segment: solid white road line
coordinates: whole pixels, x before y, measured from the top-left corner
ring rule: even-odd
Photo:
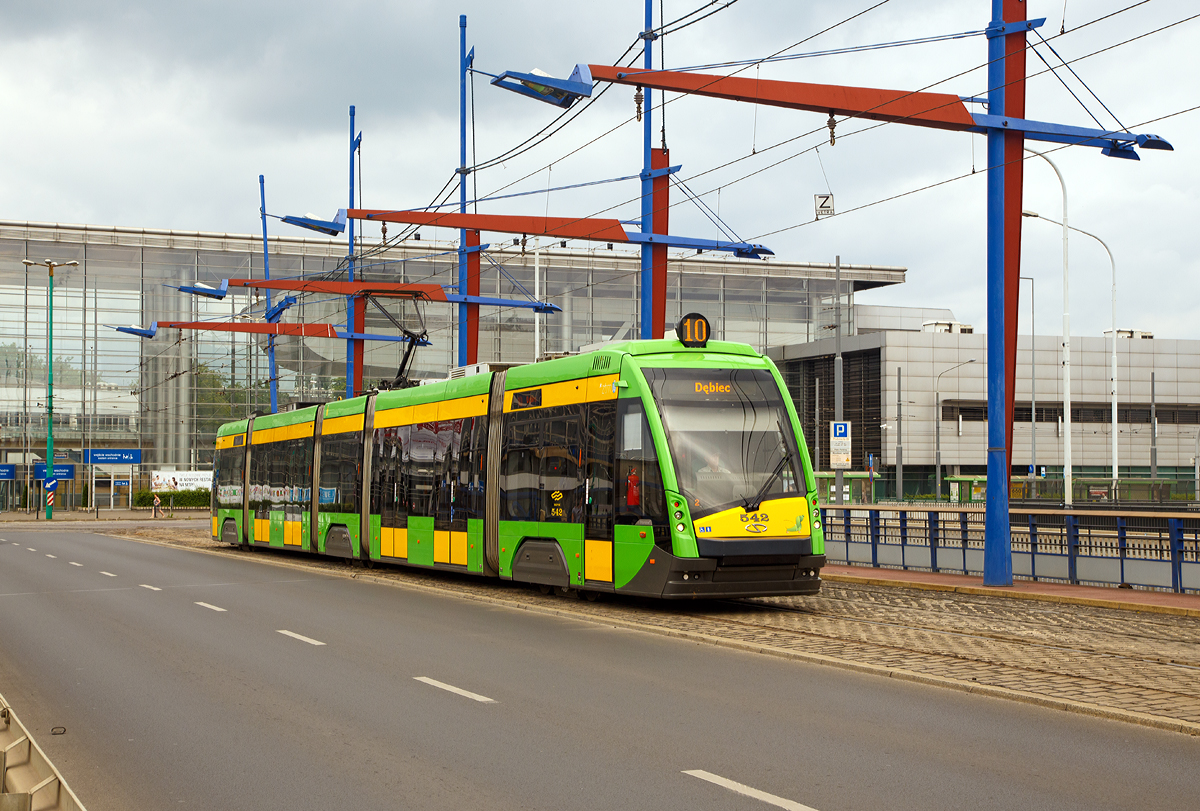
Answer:
[[[761,801],[789,811],[816,811],[811,807],[767,793],[719,776],[703,770],[684,770],[683,773],[704,780],[732,791]]]
[[[145,584],[140,584],[140,587],[151,590],[156,591],[160,591],[163,589]]]
[[[78,567],[82,567],[82,564],[77,562],[70,562],[70,565]]]
[[[199,606],[204,607],[217,612],[226,612],[227,610],[223,608],[204,602],[198,601],[194,603]]]
[[[481,703],[498,703],[492,699],[433,679],[428,677],[414,677],[415,680],[461,696],[466,697]]]
[[[324,646],[326,643],[290,631],[281,629],[276,632],[307,643],[316,646]]]
[[[118,575],[104,571],[99,572],[103,575],[111,577],[115,577]]]
[[[56,556],[51,554],[46,554],[46,557],[53,559],[56,559]]]

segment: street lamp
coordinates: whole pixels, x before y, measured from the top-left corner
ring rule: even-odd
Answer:
[[[1112,472],[1113,496],[1115,499],[1118,475],[1118,445],[1117,441],[1118,425],[1117,393],[1116,306],[1116,269],[1114,256],[1108,245],[1096,235],[1070,225],[1069,229],[1093,238],[1101,244],[1108,254],[1112,271],[1111,309],[1112,313],[1111,369],[1110,392],[1111,398],[1112,446]],[[1063,225],[1052,219],[1031,211],[1022,211],[1023,216],[1042,219],[1057,225]]]
[[[1021,281],[1030,281],[1031,285],[1031,477],[1031,484],[1033,488],[1033,498],[1036,498],[1037,488],[1035,479],[1037,472],[1036,449],[1036,406],[1037,402],[1036,385],[1036,290],[1034,277],[1020,276]]]
[[[47,444],[46,463],[47,469],[45,482],[53,481],[54,474],[53,413],[53,306],[54,272],[56,267],[69,266],[78,266],[78,261],[56,262],[45,260],[37,262],[23,258],[22,263],[27,266],[37,265],[47,267],[49,280],[48,295],[48,369],[46,410],[47,408]],[[46,519],[51,520],[53,516],[52,491],[48,491],[46,505]]]
[[[1040,157],[1050,164],[1058,179],[1062,190],[1063,230],[1063,352],[1064,428],[1064,503],[1067,508],[1072,507],[1072,464],[1071,419],[1070,350],[1069,306],[1068,224],[1067,190],[1064,179],[1056,164],[1044,153],[1025,147],[1025,151]],[[1029,216],[1038,216],[1030,212]]]
[[[941,493],[941,474],[940,437],[941,410],[940,401],[940,377],[945,374],[962,366],[976,362],[975,357],[944,370],[936,376],[935,381],[935,457],[936,479],[936,499],[940,501]]]

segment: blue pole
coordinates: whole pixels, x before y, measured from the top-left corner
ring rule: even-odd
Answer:
[[[467,15],[460,15],[460,165],[459,169],[460,181],[460,213],[466,214],[467,209],[467,129],[466,112],[467,90]],[[468,304],[458,304],[458,366],[465,366],[468,361]],[[460,237],[458,253],[458,294],[467,295],[467,229],[460,229]]]
[[[269,385],[270,389],[271,413],[278,413],[278,398],[277,375],[274,336],[268,336]],[[267,226],[267,218],[265,210],[265,177],[260,174],[260,211],[262,227],[263,241],[264,279],[270,280]],[[265,289],[266,303],[267,310],[271,309],[272,303],[270,289]]]
[[[984,559],[984,585],[1011,586],[1012,580],[1006,421],[1005,284],[1004,198],[1005,178],[1005,134],[1003,130],[989,129],[987,136],[988,167],[987,172],[987,350],[988,439]],[[989,39],[988,101],[990,115],[1005,115],[1005,37],[994,36]],[[1003,0],[992,0],[993,22],[1003,21]]]
[[[355,133],[355,105],[349,106],[350,126],[349,196],[349,207],[354,208],[354,183],[356,140]],[[346,351],[346,399],[355,397],[354,385],[355,375],[354,341],[347,338]],[[354,242],[355,221],[349,217],[347,221],[348,243],[348,280],[352,283],[355,279]],[[354,333],[354,318],[355,302],[353,296],[347,296],[347,333]]]
[[[652,90],[647,89],[645,95],[643,125],[644,142],[643,147],[643,168],[641,176],[641,233],[646,234],[652,233],[652,216],[653,182],[651,175],[652,125]],[[641,248],[640,299],[640,326],[639,337],[646,340],[656,336],[652,336],[653,314],[653,249],[651,243],[643,243]],[[645,0],[645,24],[642,36],[644,45],[644,67],[647,71],[652,70],[652,58],[653,0]]]

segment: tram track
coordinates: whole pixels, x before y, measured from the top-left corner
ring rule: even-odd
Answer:
[[[972,640],[991,640],[1026,645],[1032,644],[1042,649],[1067,654],[1083,653],[1126,660],[1137,663],[1160,664],[1195,672],[1188,675],[1200,680],[1200,665],[1135,656],[1098,649],[1031,642],[1023,638],[982,633],[969,633],[908,624],[833,615],[836,619],[870,625],[909,630],[919,630],[944,636]],[[908,653],[927,655],[932,652],[914,647],[875,643],[864,643]],[[801,636],[816,636],[832,640],[842,641],[842,637],[810,629],[796,633]],[[787,613],[808,613],[791,606],[759,606],[765,610]],[[977,658],[955,652],[937,652],[937,655],[947,656],[964,661],[981,661]],[[1058,675],[1062,675],[1062,671],[1009,665],[1029,672]],[[735,619],[717,617],[718,621],[757,627],[763,626]],[[1200,689],[1196,693],[1162,690],[1162,692],[1173,692],[1182,697],[1192,699],[1200,697]],[[1125,687],[1125,682],[1088,677],[1099,682],[1106,682],[1116,687]]]
[[[1200,657],[1193,660],[1138,654],[1132,654],[1097,645],[1050,643],[1015,634],[991,632],[985,630],[957,631],[927,623],[890,621],[866,618],[848,613],[838,613],[763,602],[767,597],[743,601],[743,604],[757,605],[764,610],[808,616],[832,618],[845,621],[899,628],[923,630],[932,633],[955,637],[993,640],[1016,644],[1037,646],[1048,650],[1079,651],[1100,655],[1109,655],[1134,661],[1175,666],[1200,671]],[[1165,640],[1146,636],[1129,636],[1140,641],[1161,643]],[[735,601],[721,601],[725,604],[735,605]],[[950,614],[932,609],[930,613]],[[1196,644],[1180,640],[1174,640],[1182,644]]]

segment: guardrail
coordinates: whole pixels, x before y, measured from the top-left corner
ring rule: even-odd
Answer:
[[[1018,508],[1010,511],[1014,577],[1125,587],[1144,587],[1182,592],[1200,592],[1200,516],[1193,513],[1067,510]],[[830,562],[967,574],[982,574],[985,510],[981,507],[907,506],[909,505],[822,507],[826,554]]]
[[[4,699],[0,695],[0,808],[4,811],[32,811],[36,797],[37,809],[58,809],[62,811],[86,811],[83,805],[66,784],[61,775],[45,755]]]

